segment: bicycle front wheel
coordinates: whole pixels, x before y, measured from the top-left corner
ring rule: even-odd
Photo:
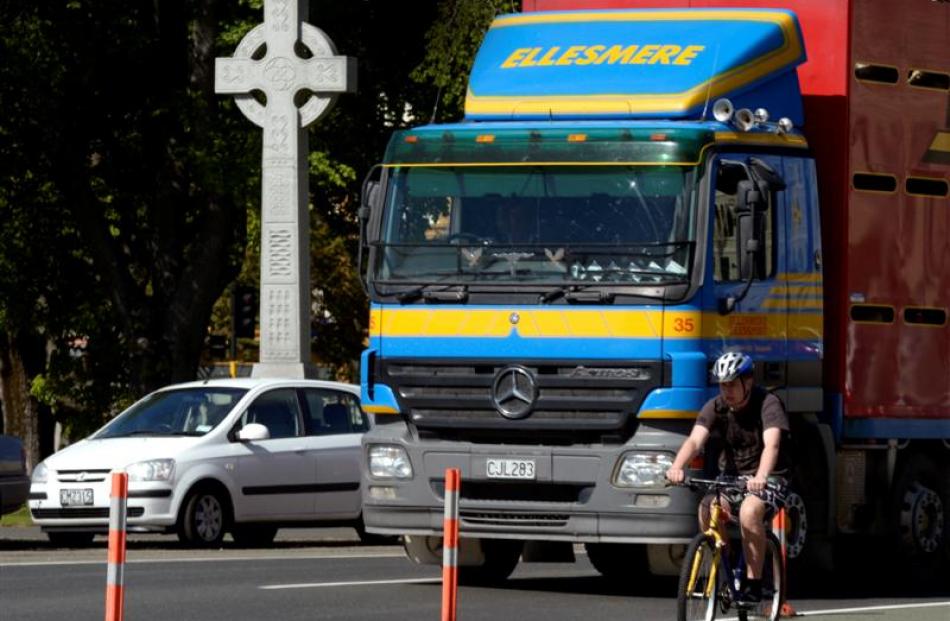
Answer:
[[[719,554],[712,539],[702,534],[697,534],[688,546],[681,569],[678,589],[677,616],[678,621],[714,621],[721,578],[719,574]]]
[[[775,621],[779,618],[785,599],[785,578],[784,565],[779,542],[772,533],[767,533],[766,548],[762,576],[762,601],[751,608],[739,608],[738,613],[738,621]]]

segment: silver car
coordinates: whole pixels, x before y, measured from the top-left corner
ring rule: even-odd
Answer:
[[[29,504],[33,520],[42,527],[54,544],[87,545],[97,532],[107,532],[111,471],[124,470],[129,476],[127,527],[130,532],[176,532],[182,541],[193,546],[216,546],[228,531],[240,545],[263,545],[272,541],[279,527],[319,523],[351,524],[363,536],[360,501],[360,441],[372,422],[359,406],[359,386],[314,380],[224,379],[173,385],[147,395],[91,436],[49,457],[34,469]]]

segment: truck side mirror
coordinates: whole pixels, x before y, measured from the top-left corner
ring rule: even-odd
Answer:
[[[360,238],[360,244],[358,252],[358,272],[364,292],[368,294],[368,285],[364,267],[364,256],[369,252],[369,244],[374,240],[370,223],[381,202],[382,188],[381,179],[383,170],[382,165],[378,164],[370,169],[363,182],[360,200],[360,206],[357,213],[358,217]]]
[[[737,234],[737,248],[740,254],[738,261],[740,269],[740,278],[744,280],[757,277],[764,277],[765,265],[765,241],[764,237],[763,216],[768,207],[768,187],[766,183],[744,180],[737,184],[738,205],[737,210],[738,229]]]

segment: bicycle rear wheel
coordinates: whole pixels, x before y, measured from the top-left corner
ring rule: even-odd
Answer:
[[[699,533],[693,538],[688,547],[681,567],[677,599],[677,621],[711,621],[715,618],[721,578],[717,567],[719,558],[713,540]]]
[[[782,606],[785,600],[785,572],[779,542],[772,533],[767,533],[766,549],[762,575],[762,601],[751,608],[738,608],[738,621],[775,621],[779,618]]]

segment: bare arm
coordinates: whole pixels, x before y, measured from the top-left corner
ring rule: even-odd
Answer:
[[[671,467],[667,472],[667,478],[674,483],[681,483],[685,477],[684,468],[703,447],[709,436],[709,431],[705,426],[695,424],[690,434],[683,443],[677,454]]]
[[[751,491],[760,491],[764,489],[767,478],[772,471],[778,459],[780,442],[782,430],[777,427],[772,427],[764,430],[763,434],[764,446],[757,471],[754,478],[748,481],[747,487]]]

